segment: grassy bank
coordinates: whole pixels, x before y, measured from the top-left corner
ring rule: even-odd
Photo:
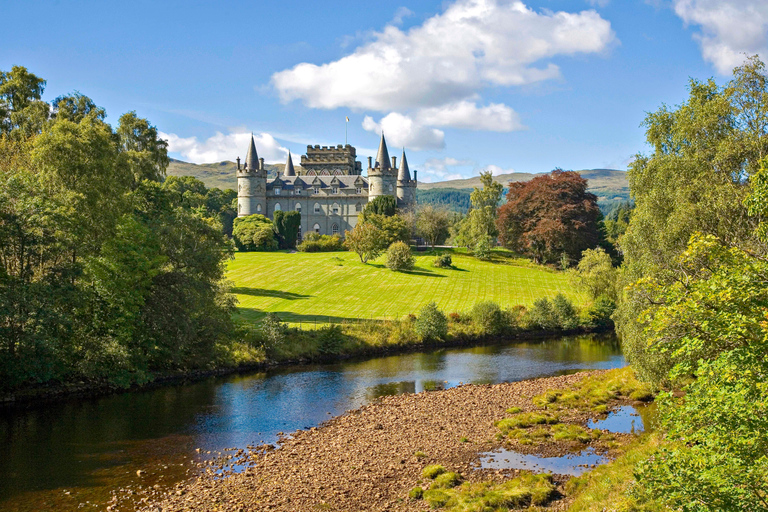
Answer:
[[[445,313],[467,311],[478,301],[491,300],[503,307],[519,305],[531,306],[535,300],[561,293],[576,304],[583,304],[587,299],[571,285],[566,274],[530,262],[505,251],[495,251],[493,260],[489,262],[479,260],[461,251],[451,251],[454,268],[436,268],[431,265],[435,256],[416,253],[416,269],[409,272],[393,272],[377,261],[362,264],[356,254],[348,252],[326,253],[307,253],[265,252],[237,253],[235,259],[229,262],[227,277],[234,285],[234,292],[239,300],[238,317],[246,321],[258,321],[270,312],[277,313],[282,320],[291,323],[311,324],[363,319],[398,319],[409,314],[416,314],[426,303],[434,301]]]

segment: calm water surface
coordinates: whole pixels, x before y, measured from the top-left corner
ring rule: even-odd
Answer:
[[[625,364],[615,337],[580,336],[540,342],[440,350],[333,364],[283,368],[270,372],[205,380],[200,382],[89,400],[74,400],[22,411],[0,411],[0,511],[65,510],[101,510],[113,491],[119,487],[156,484],[165,487],[189,476],[190,462],[226,448],[244,448],[250,444],[275,443],[278,433],[308,428],[383,396],[452,387],[464,383],[487,384],[558,375],[579,370],[617,368]],[[140,469],[147,473],[140,478],[135,472]]]

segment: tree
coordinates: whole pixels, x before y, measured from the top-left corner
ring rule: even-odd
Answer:
[[[383,249],[384,245],[384,236],[381,230],[373,224],[369,222],[358,222],[353,231],[345,231],[345,246],[350,250],[358,254],[362,263],[366,264],[368,260],[377,258]]]
[[[475,247],[477,243],[486,237],[490,237],[492,243],[498,233],[495,222],[498,212],[498,205],[503,189],[502,185],[494,180],[491,172],[481,172],[480,177],[483,187],[474,189],[470,197],[472,207],[457,227],[454,238],[457,244],[468,247]]]
[[[278,236],[281,248],[288,249],[296,248],[296,242],[298,238],[298,232],[301,221],[301,214],[296,211],[276,211],[274,214],[274,222],[275,230]]]
[[[597,197],[587,191],[587,181],[576,172],[557,169],[548,174],[536,177],[530,181],[510,183],[506,204],[500,208],[497,223],[502,244],[515,251],[529,256],[538,262],[555,262],[564,252],[571,261],[578,259],[584,250],[596,247],[600,241],[599,225],[601,214],[597,204]]]
[[[394,216],[397,211],[397,199],[393,196],[386,195],[382,196],[378,196],[367,203],[363,210],[361,217],[364,219],[373,214],[390,217],[389,216]]]
[[[262,215],[258,214],[254,214],[248,216],[235,218],[233,232],[233,238],[238,249],[244,251],[265,251],[276,250],[279,244],[275,238],[275,231],[274,224],[269,219]]]
[[[146,179],[153,181],[161,181],[165,176],[165,171],[169,163],[169,159],[167,155],[167,141],[159,138],[157,129],[146,120],[137,116],[135,112],[129,112],[122,115],[119,120],[119,124],[116,132],[120,140],[121,154],[132,172],[134,184]]]
[[[424,205],[419,208],[416,213],[416,230],[418,234],[428,241],[432,249],[437,245],[444,242],[449,235],[450,219],[450,214],[448,210],[444,208],[431,205]]]
[[[733,79],[722,88],[712,80],[702,82],[690,80],[688,100],[675,108],[664,106],[645,117],[646,138],[653,150],[650,155],[637,155],[627,171],[635,207],[629,226],[620,243],[624,259],[619,276],[618,288],[625,291],[620,295],[615,317],[617,329],[621,335],[624,354],[642,379],[658,382],[666,382],[671,363],[670,359],[648,351],[644,323],[637,320],[649,306],[648,297],[630,285],[644,278],[663,279],[676,273],[678,258],[684,253],[693,234],[712,235],[727,246],[742,246],[760,254],[766,253],[766,245],[753,236],[759,217],[750,217],[743,202],[749,193],[749,186],[760,166],[760,159],[768,153],[768,87],[763,63],[754,57],[735,69]]]
[[[410,240],[411,229],[406,219],[399,215],[386,216],[379,214],[368,214],[362,222],[372,224],[378,228],[382,234],[382,249],[385,249],[395,242],[400,241],[407,244]]]
[[[49,116],[49,106],[41,100],[42,94],[46,85],[46,81],[29,72],[24,66],[13,66],[10,72],[0,71],[0,133],[10,134],[16,130],[21,130],[21,137],[27,137],[39,132]]]
[[[589,293],[590,297],[594,300],[601,296],[605,296],[615,302],[617,296],[616,289],[617,270],[613,266],[611,258],[603,249],[598,247],[597,249],[587,249],[582,253],[582,257],[577,266],[574,274],[578,285]]]

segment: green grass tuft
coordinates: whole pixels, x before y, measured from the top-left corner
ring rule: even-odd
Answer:
[[[440,475],[446,472],[446,468],[444,466],[437,464],[432,464],[434,465],[429,465],[424,468],[422,472],[422,477],[430,479],[434,479]]]
[[[453,472],[445,472],[436,477],[430,487],[430,489],[447,489],[455,487],[460,484],[462,480],[461,476],[457,473]]]

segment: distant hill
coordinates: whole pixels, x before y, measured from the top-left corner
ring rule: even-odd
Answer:
[[[192,176],[202,181],[209,188],[215,187],[224,190],[237,188],[236,177],[236,163],[231,161],[223,161],[218,163],[202,164],[196,164],[174,159],[171,160],[166,172],[168,176]],[[265,164],[269,176],[274,177],[278,172],[282,172],[285,166],[284,164]],[[296,166],[297,171],[301,169],[301,166]]]

